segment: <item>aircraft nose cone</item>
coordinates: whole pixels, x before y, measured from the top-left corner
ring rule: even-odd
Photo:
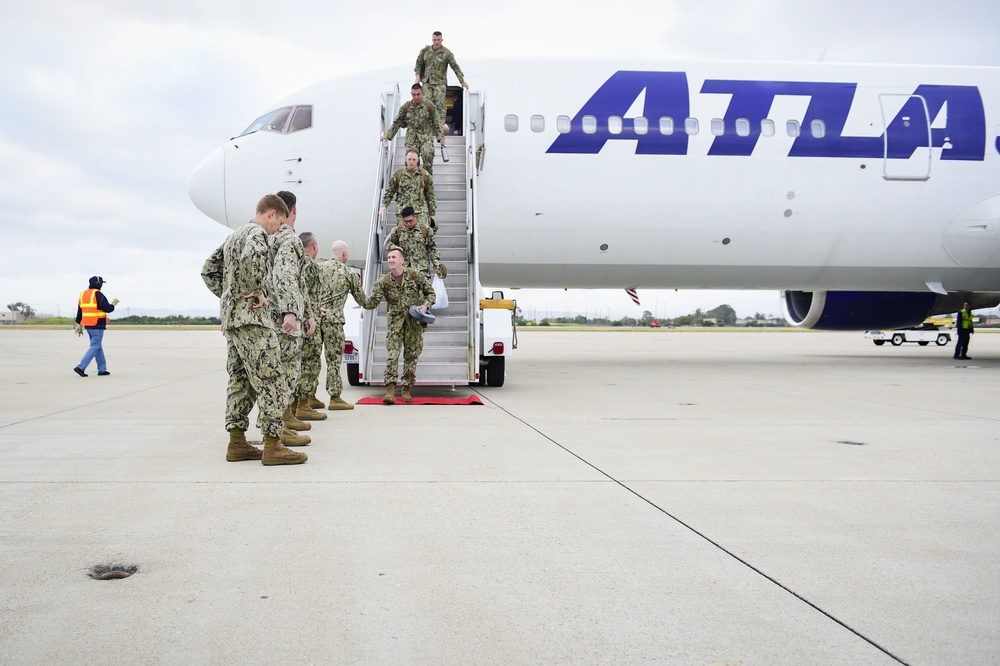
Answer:
[[[218,147],[209,154],[194,170],[188,178],[188,195],[193,204],[206,215],[221,224],[228,225],[225,202],[225,175],[224,171],[225,155],[222,147]]]

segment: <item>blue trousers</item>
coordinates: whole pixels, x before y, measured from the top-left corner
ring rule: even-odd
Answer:
[[[105,355],[103,351],[102,342],[105,329],[93,328],[86,329],[90,339],[90,345],[77,367],[86,370],[91,361],[96,358],[98,372],[105,372],[107,369]]]

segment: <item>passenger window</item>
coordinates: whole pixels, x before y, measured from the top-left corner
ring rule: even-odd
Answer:
[[[720,136],[724,135],[724,123],[723,119],[716,118],[711,120],[711,131],[714,136]]]
[[[813,120],[810,125],[811,133],[814,138],[825,138],[825,125],[824,121],[820,120]]]
[[[798,137],[800,134],[800,126],[798,121],[794,120],[789,120],[786,124],[786,129],[788,136],[793,137]]]
[[[768,137],[774,136],[775,132],[775,124],[773,120],[769,119],[762,119],[760,127],[761,127],[761,135]]]
[[[622,118],[618,116],[610,116],[608,119],[608,127],[609,133],[617,135],[622,133],[623,125]]]
[[[674,125],[672,117],[661,117],[659,120],[659,126],[661,135],[672,135],[674,130]]]
[[[558,132],[564,134],[571,132],[571,120],[569,116],[561,115],[556,117],[556,127]]]
[[[735,121],[735,130],[737,135],[741,137],[749,136],[750,132],[750,121],[745,118],[740,118]]]
[[[290,125],[289,124],[288,133],[292,133],[301,130],[310,128],[312,125],[312,105],[300,106],[295,108]]]
[[[513,114],[505,115],[504,122],[504,127],[507,132],[517,132],[519,127],[519,121],[518,116]]]
[[[585,115],[582,119],[582,126],[584,133],[589,134],[595,134],[597,130],[597,120],[595,116],[591,115]]]
[[[533,132],[539,133],[544,131],[545,125],[544,117],[540,115],[532,115],[530,121],[532,133]]]
[[[685,130],[686,134],[691,135],[695,135],[699,133],[700,126],[697,118],[690,117],[685,119]]]
[[[634,130],[637,135],[646,135],[648,132],[648,120],[644,117],[636,117],[633,122],[634,124]]]
[[[292,110],[292,107],[285,107],[275,111],[266,124],[265,129],[269,131],[279,132],[283,132],[286,126]]]

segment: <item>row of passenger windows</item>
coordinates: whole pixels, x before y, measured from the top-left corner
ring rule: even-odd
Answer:
[[[700,131],[700,123],[697,118],[689,117],[675,122],[673,118],[664,116],[653,122],[644,117],[633,118],[635,135],[645,135],[651,132],[667,135],[682,132],[688,135],[697,135]],[[751,132],[751,120],[739,117],[733,124],[736,135],[743,137],[749,136]],[[617,135],[623,133],[623,118],[619,116],[609,116],[606,123],[607,131],[611,134]],[[598,118],[592,115],[586,115],[581,118],[583,133],[594,134],[598,131]],[[821,120],[812,120],[809,124],[809,131],[814,138],[823,138],[826,134],[825,122]],[[761,119],[759,125],[760,134],[764,136],[775,136],[776,124],[773,119]],[[530,131],[538,133],[545,131],[545,117],[540,115],[531,115],[529,123]],[[571,117],[563,115],[556,116],[556,128],[559,133],[565,134],[571,132]],[[722,137],[726,132],[725,121],[720,118],[714,118],[709,122],[711,134]],[[788,120],[785,124],[786,134],[791,137],[798,137],[804,132],[798,120]],[[505,115],[504,125],[507,132],[519,132],[520,118],[514,114]]]

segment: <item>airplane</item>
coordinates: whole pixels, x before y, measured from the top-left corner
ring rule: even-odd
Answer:
[[[978,309],[1000,304],[1000,68],[809,63],[689,62],[548,59],[463,61],[474,96],[454,86],[448,91],[466,110],[453,125],[475,135],[475,212],[480,283],[511,288],[782,289],[786,319],[795,327],[835,330],[889,329],[915,325],[932,315],[956,312],[965,299]],[[379,136],[394,118],[386,100],[408,98],[414,72],[398,67],[331,79],[287,96],[238,135],[211,152],[189,176],[190,200],[214,221],[235,228],[248,221],[261,194],[289,188],[300,198],[299,229],[366,248],[385,170]]]

